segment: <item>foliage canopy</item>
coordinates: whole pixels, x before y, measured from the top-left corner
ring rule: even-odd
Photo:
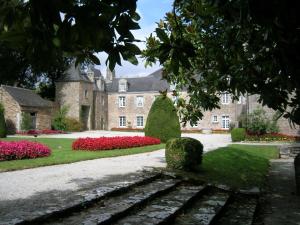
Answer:
[[[177,138],[181,136],[181,133],[179,119],[175,108],[172,101],[167,96],[161,95],[156,98],[152,105],[149,113],[147,119],[145,129],[145,136],[155,137],[160,139],[164,143],[172,138]]]
[[[202,110],[209,110],[219,107],[219,94],[226,91],[230,93],[237,99],[240,95],[251,94],[258,94],[260,103],[280,112],[285,117],[290,118],[294,123],[300,124],[300,81],[299,77],[300,71],[300,34],[299,30],[300,24],[300,3],[295,1],[271,0],[266,1],[254,0],[175,0],[173,11],[166,14],[166,16],[158,25],[155,36],[150,36],[147,40],[147,49],[144,53],[149,65],[158,60],[165,67],[165,78],[169,81],[188,88],[190,101],[181,103],[182,108],[181,112],[186,121],[196,121],[203,116]]]

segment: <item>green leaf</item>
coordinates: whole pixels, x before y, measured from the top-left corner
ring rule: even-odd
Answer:
[[[157,35],[157,36],[161,41],[165,43],[169,43],[170,41],[168,36],[163,29],[157,28],[156,27],[156,31],[155,31]]]

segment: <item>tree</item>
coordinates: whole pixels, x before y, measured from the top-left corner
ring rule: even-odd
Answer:
[[[121,66],[121,57],[137,65],[137,60],[135,56],[140,53],[139,48],[132,43],[136,41],[130,30],[139,29],[138,21],[140,17],[136,12],[136,0],[125,0],[121,1],[113,0],[67,0],[61,1],[51,0],[47,1],[29,0],[3,0],[0,5],[0,43],[23,54],[30,65],[37,65],[43,68],[49,68],[57,58],[65,57],[76,58],[78,63],[88,59],[99,65],[99,59],[93,54],[99,52],[106,52],[108,56],[109,65],[112,70],[117,62]]]
[[[289,1],[277,0],[273,1],[245,0],[175,0],[173,11],[166,14],[165,19],[161,20],[156,31],[156,36],[150,36],[147,40],[147,48],[144,54],[149,65],[158,60],[164,67],[165,71],[164,76],[169,82],[176,83],[179,88],[186,87],[190,98],[189,102],[181,101],[179,105],[180,111],[184,118],[184,122],[190,121],[195,122],[203,116],[202,111],[219,107],[219,94],[226,91],[232,94],[235,100],[241,95],[250,94],[258,94],[261,103],[279,112],[285,117],[300,125],[300,34],[299,30],[300,24],[300,3],[296,1]]]
[[[7,130],[6,125],[4,114],[4,108],[2,104],[0,102],[0,138],[5,138],[7,134]]]
[[[162,95],[157,97],[152,105],[147,118],[145,129],[145,136],[160,138],[161,142],[165,142],[172,138],[177,138],[181,136],[181,133],[179,119],[172,101],[166,95]]]

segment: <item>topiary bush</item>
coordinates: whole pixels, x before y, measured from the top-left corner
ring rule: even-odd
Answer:
[[[0,102],[0,138],[5,138],[7,135],[7,131],[5,119],[4,114],[4,108],[2,104]]]
[[[181,136],[181,132],[179,120],[177,113],[172,101],[168,97],[161,95],[163,96],[158,96],[152,105],[146,122],[145,131],[145,136],[148,136],[158,138],[164,143],[168,141],[169,139],[173,138],[177,138]]]
[[[83,130],[83,126],[82,122],[79,121],[74,118],[66,117],[68,118],[65,118],[66,127],[66,131],[81,131]]]
[[[231,130],[231,138],[233,142],[235,142],[244,141],[246,136],[246,130],[243,128],[235,128]]]
[[[197,140],[192,138],[185,137],[183,138],[178,138],[170,139],[166,144],[165,156],[167,164],[168,167],[172,169],[177,169],[181,170],[190,171],[197,170],[202,162],[203,146],[200,141]]]

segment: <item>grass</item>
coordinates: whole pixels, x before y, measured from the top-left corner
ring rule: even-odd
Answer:
[[[75,162],[100,158],[112,157],[128,155],[141,153],[154,151],[157,150],[162,149],[166,146],[164,144],[148,146],[126,149],[102,151],[95,152],[89,151],[74,151],[70,148],[74,139],[45,138],[38,138],[34,139],[30,138],[7,138],[2,140],[6,141],[27,140],[36,141],[44,144],[51,148],[52,152],[51,156],[47,157],[32,159],[24,159],[20,160],[4,161],[0,162],[0,172],[30,168],[60,164],[63,164]]]
[[[209,152],[204,155],[202,165],[202,171],[200,175],[201,178],[209,182],[220,184],[224,184],[229,186],[233,188],[238,188],[263,187],[265,184],[265,179],[268,172],[270,159],[278,158],[278,150],[276,146],[267,146],[233,145],[229,145],[228,147],[220,148],[214,151]]]

